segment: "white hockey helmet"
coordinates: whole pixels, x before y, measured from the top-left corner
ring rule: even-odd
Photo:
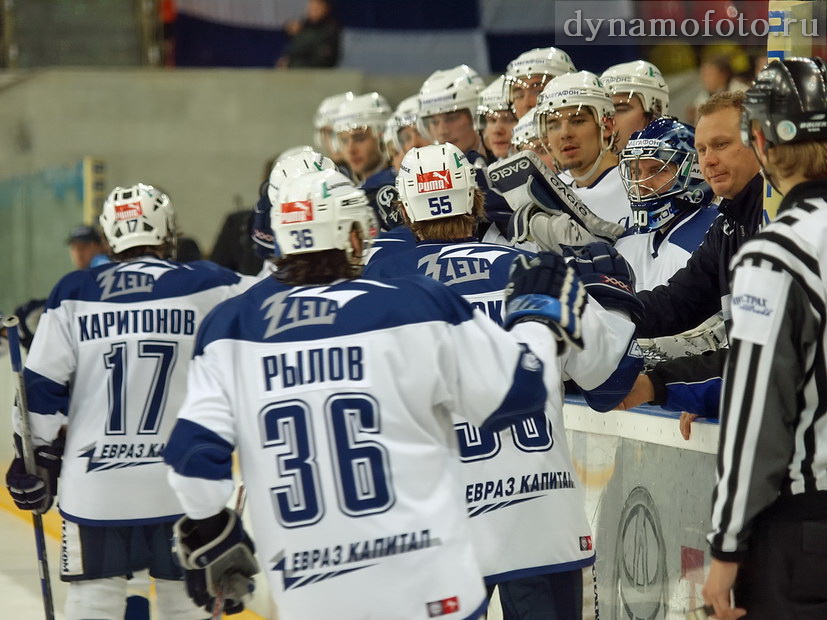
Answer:
[[[484,82],[477,72],[467,65],[463,64],[447,70],[437,70],[430,75],[423,84],[418,95],[419,105],[419,112],[417,120],[417,126],[420,133],[430,139],[430,135],[427,129],[426,118],[434,115],[462,110],[467,110],[473,119],[479,95],[484,88]]]
[[[551,79],[567,73],[572,73],[576,71],[575,67],[568,54],[562,50],[554,47],[535,48],[521,54],[507,65],[504,83],[504,95],[509,102],[513,101],[510,90],[515,87],[526,88],[526,79],[536,76],[544,76]]]
[[[505,95],[504,88],[505,79],[503,75],[496,79],[479,94],[475,117],[475,128],[479,131],[483,131],[486,125],[488,116],[498,112],[511,110],[510,105]]]
[[[539,137],[535,120],[536,108],[532,108],[516,124],[512,131],[511,145],[514,152],[518,152],[524,147],[534,148],[535,144]]]
[[[318,171],[336,168],[334,162],[329,158],[306,147],[310,150],[302,150],[290,149],[279,157],[269,176],[267,191],[269,200],[271,205],[276,205],[279,200],[278,196],[280,188],[287,179]],[[304,149],[305,147],[296,147]]]
[[[653,115],[654,118],[667,115],[669,106],[669,89],[658,68],[653,64],[643,60],[639,60],[618,64],[610,67],[603,72],[600,79],[611,95],[625,94],[641,96],[644,111]]]
[[[168,196],[150,185],[140,183],[129,187],[115,187],[106,199],[99,220],[112,252],[116,254],[133,247],[146,246],[156,246],[175,241],[175,215]]]
[[[389,132],[385,141],[393,146],[397,151],[401,150],[402,146],[398,136],[400,131],[408,127],[416,127],[419,105],[418,95],[413,95],[402,100],[393,113],[387,122],[386,128]]]
[[[424,147],[410,149],[403,159],[395,182],[399,198],[410,220],[416,222],[473,213],[474,203],[474,194],[477,187],[475,172],[462,151],[450,142],[439,145],[429,145]]]
[[[392,111],[386,99],[376,92],[356,96],[341,103],[333,120],[333,129],[335,133],[347,132],[362,129],[372,129],[377,138],[381,138],[385,124]]]
[[[609,92],[595,74],[585,71],[567,74],[552,79],[546,86],[538,98],[535,117],[538,134],[543,140],[547,134],[548,122],[558,110],[569,107],[588,108],[592,113],[599,127],[606,128],[607,119],[614,117],[614,106]]]
[[[354,98],[354,93],[350,91],[325,98],[320,104],[314,116],[314,140],[317,148],[322,151],[326,150],[323,133],[327,132],[332,132],[333,121],[338,111],[341,104]]]
[[[271,222],[277,245],[283,255],[301,254],[332,249],[345,250],[349,256],[354,252],[349,237],[355,223],[364,245],[363,249],[367,249],[378,232],[376,221],[365,194],[361,189],[357,189],[348,178],[336,170],[323,170],[286,179],[279,190],[279,201],[271,208]]]

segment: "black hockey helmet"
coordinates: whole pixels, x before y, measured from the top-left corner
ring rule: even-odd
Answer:
[[[819,140],[827,140],[827,70],[820,58],[789,58],[784,60],[775,60],[762,69],[751,88],[746,91],[742,117],[742,138],[746,145],[751,140],[750,123],[754,120],[759,122],[763,133],[770,145],[786,144]]]

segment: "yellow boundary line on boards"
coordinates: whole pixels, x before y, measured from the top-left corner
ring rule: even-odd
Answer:
[[[43,515],[44,532],[50,538],[56,541],[60,541],[62,532],[62,519],[57,510],[53,509]],[[23,520],[30,524],[32,523],[30,516],[27,512],[18,509],[15,505],[6,488],[0,495],[0,508],[12,515]],[[265,620],[263,617],[251,611],[245,609],[242,613],[233,615],[233,618],[240,620]]]

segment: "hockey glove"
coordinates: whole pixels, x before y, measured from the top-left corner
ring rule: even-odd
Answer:
[[[35,449],[35,460],[36,472],[32,474],[27,473],[22,455],[22,441],[19,435],[14,435],[16,457],[13,460],[6,474],[6,485],[14,502],[19,509],[31,511],[37,514],[43,514],[51,508],[56,494],[61,467],[64,442],[62,437],[49,446],[42,446]]]
[[[525,151],[491,165],[488,169],[488,175],[495,190],[502,195],[515,212],[528,208],[528,212],[522,215],[525,225],[514,224],[515,234],[527,234],[530,223],[532,230],[536,225],[532,220],[539,214],[538,219],[542,221],[543,216],[550,216],[553,222],[541,228],[531,233],[535,241],[545,249],[559,251],[559,245],[580,245],[593,241],[603,241],[612,243],[625,231],[622,225],[602,219],[594,214],[570,188],[533,153]]]
[[[564,248],[564,255],[568,260],[568,264],[573,268],[586,288],[586,292],[607,309],[620,310],[629,314],[636,323],[644,317],[644,305],[637,297],[635,291],[635,277],[630,265],[611,245],[604,243],[592,243],[582,248]]]
[[[244,602],[254,590],[254,575],[260,571],[254,556],[254,545],[244,530],[236,512],[226,508],[222,512],[208,519],[198,520],[182,517],[174,526],[174,536],[176,551],[185,576],[185,582],[188,594],[195,604],[211,611],[219,593],[225,598],[224,611],[228,614],[240,613],[244,608]]]
[[[560,255],[548,252],[541,252],[534,258],[530,259],[523,254],[516,258],[511,267],[508,285],[505,292],[506,312],[504,323],[507,330],[520,322],[529,320],[541,322],[549,327],[557,340],[561,342],[560,353],[564,352],[567,345],[578,350],[584,348],[581,330],[581,318],[586,302],[584,289],[572,268],[568,266]]]

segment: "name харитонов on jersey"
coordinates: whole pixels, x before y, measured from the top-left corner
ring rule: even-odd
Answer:
[[[195,310],[188,310],[161,308],[109,311],[77,316],[80,342],[101,338],[105,338],[131,334],[171,334],[192,336],[195,332],[196,316]]]
[[[359,382],[365,380],[364,353],[362,346],[350,346],[346,347],[318,347],[311,349],[294,351],[261,357],[264,376],[265,390],[269,391],[308,384],[335,381]],[[278,384],[274,384],[274,379],[279,379]]]

